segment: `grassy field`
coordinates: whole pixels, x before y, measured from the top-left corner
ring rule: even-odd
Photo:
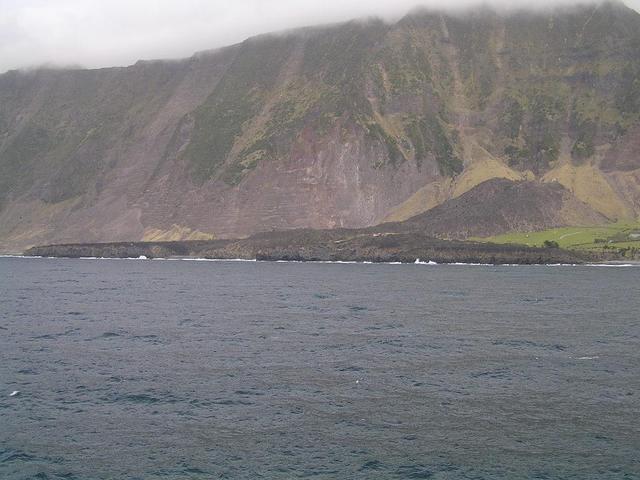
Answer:
[[[640,223],[619,222],[619,223],[596,226],[556,228],[538,232],[522,233],[512,233],[486,238],[475,238],[474,240],[501,244],[508,243],[522,244],[530,246],[544,246],[545,241],[557,242],[561,248],[580,250],[600,251],[614,249],[621,250],[634,248],[640,251]]]

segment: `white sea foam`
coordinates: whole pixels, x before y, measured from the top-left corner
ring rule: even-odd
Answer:
[[[495,264],[477,263],[472,263],[454,262],[456,263],[451,263],[447,265],[458,266],[496,266]]]
[[[588,264],[584,266],[593,267],[600,267],[619,268],[632,267],[636,267],[640,266],[640,263],[629,263],[625,264]]]
[[[161,259],[164,260],[192,261],[201,262],[256,262],[256,259],[243,259],[239,258],[231,259],[214,259],[206,258],[184,257],[179,258],[173,258]]]
[[[127,258],[115,257],[77,257],[77,259],[82,260],[112,260],[110,261],[117,260],[139,260],[139,258],[133,258],[125,257]],[[66,257],[46,257],[49,258],[68,258]]]
[[[420,260],[420,258],[417,258],[414,263],[414,264],[427,265],[439,265],[435,262],[430,260],[426,262]]]
[[[506,264],[472,263],[459,262],[447,263],[437,263],[433,261],[422,262],[419,258],[413,264],[425,265],[454,266],[513,267],[599,267],[619,268],[640,267],[640,262],[628,263],[604,263],[582,264],[566,264],[562,263],[552,264]],[[404,265],[409,263],[397,262],[348,261],[312,261],[290,260],[278,260],[272,261],[268,260],[246,259],[237,258],[233,259],[217,259],[190,257],[172,257],[168,258],[153,258],[153,260],[164,261],[187,261],[210,262],[245,262],[302,263],[335,264],[382,265]],[[138,257],[129,257],[125,258],[115,257],[76,257],[76,259],[85,260],[148,260],[148,257],[142,255]],[[0,254],[0,258],[41,259],[70,259],[67,257],[33,256],[5,254]]]

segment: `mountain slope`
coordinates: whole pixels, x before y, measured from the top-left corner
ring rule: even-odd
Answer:
[[[387,220],[403,220],[455,198],[493,177],[563,184],[578,200],[557,205],[575,212],[547,213],[557,219],[635,218],[640,212],[640,79],[640,16],[618,2],[559,9],[544,13],[518,12],[503,15],[484,8],[458,15],[416,10],[393,25],[374,20],[255,37],[238,45],[175,62],[140,62],[131,67],[94,70],[41,70],[0,74],[0,250],[13,250],[40,243],[134,240],[184,235],[234,237],[271,229],[361,227]],[[543,227],[521,197],[523,218],[516,228]],[[583,214],[584,203],[603,216]]]
[[[483,237],[515,231],[529,231],[568,225],[592,225],[606,223],[606,218],[579,200],[559,183],[515,182],[505,179],[495,179],[484,182],[458,197],[398,224],[382,224],[377,229],[387,229],[391,226],[401,231],[418,232],[434,236],[458,239],[466,239],[470,237]]]

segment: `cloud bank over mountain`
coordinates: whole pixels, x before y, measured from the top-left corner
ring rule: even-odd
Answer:
[[[134,2],[125,0],[0,0],[0,72],[17,68],[26,68],[41,65],[99,67],[131,64],[140,59],[189,57],[194,51],[219,47],[241,41],[252,35],[309,25],[341,21],[364,16],[377,16],[393,19],[418,6],[441,8],[443,3],[433,0],[379,0],[375,2],[364,0],[312,0],[303,2],[296,0],[164,0],[138,0]],[[449,0],[446,7],[458,9],[484,3],[503,8],[531,8],[531,2],[520,0],[495,0],[481,2],[477,0]],[[575,0],[540,0],[535,3],[537,8],[577,3]],[[640,10],[640,0],[627,0],[627,5]]]

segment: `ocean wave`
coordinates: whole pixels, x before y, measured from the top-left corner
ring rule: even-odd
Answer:
[[[430,260],[425,262],[420,260],[420,258],[417,258],[414,263],[414,264],[427,265],[439,265],[435,262]]]

